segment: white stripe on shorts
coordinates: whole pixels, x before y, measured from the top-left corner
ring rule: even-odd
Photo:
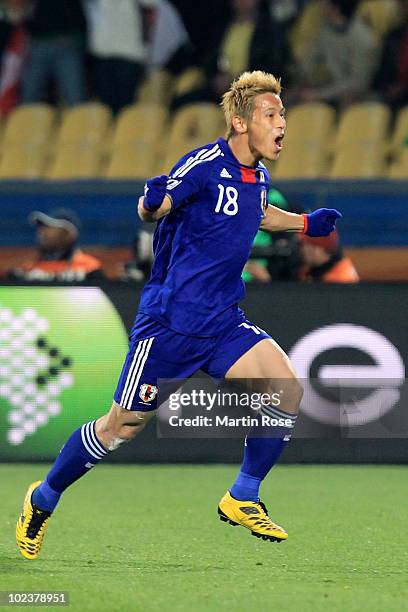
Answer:
[[[139,354],[142,350],[144,346],[145,340],[139,341],[137,346],[135,350],[134,356],[127,376],[124,388],[122,394],[120,404],[123,408],[124,405],[125,397],[127,394],[129,385],[132,378],[134,368],[138,359]]]
[[[144,352],[137,372],[133,383],[132,384],[132,389],[129,397],[127,403],[126,408],[131,410],[131,407],[135,393],[136,393],[143,370],[151,347],[154,339],[153,337],[148,340],[148,343]]]
[[[130,409],[137,385],[138,385],[142,371],[153,341],[154,337],[139,341],[135,353],[126,381],[125,387],[122,394],[120,406],[124,408]]]

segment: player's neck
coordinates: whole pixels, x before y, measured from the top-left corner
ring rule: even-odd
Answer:
[[[233,136],[228,139],[228,144],[233,154],[239,162],[241,164],[248,166],[256,166],[259,161],[254,155],[251,151],[248,145],[248,141],[245,135],[239,135],[237,136]]]

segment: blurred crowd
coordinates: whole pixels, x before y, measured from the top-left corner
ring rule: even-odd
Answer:
[[[126,263],[118,263],[114,275],[106,275],[102,261],[93,255],[85,252],[80,247],[81,221],[75,211],[67,208],[56,208],[47,212],[35,210],[29,215],[28,221],[35,231],[35,254],[6,272],[9,280],[36,282],[80,282],[105,278],[133,282],[143,282],[149,278],[153,260],[153,238],[154,224],[143,224],[136,237],[132,246],[132,256]],[[294,281],[354,283],[359,281],[358,274],[349,258],[344,255],[337,231],[325,238],[313,238],[300,234],[283,232],[271,234],[259,231],[255,238],[249,260],[241,276],[246,283],[266,284],[275,281]],[[300,214],[310,212],[304,208],[290,203],[280,191],[271,188],[267,197],[270,204],[282,209]]]
[[[154,70],[165,69],[177,76],[193,65],[201,70],[205,79],[175,100],[176,105],[197,100],[218,100],[233,78],[246,69],[264,69],[282,77],[286,104],[315,100],[321,100],[340,107],[364,99],[382,99],[396,108],[408,101],[408,0],[369,0],[374,3],[394,6],[394,14],[388,16],[359,10],[366,0],[194,0],[98,0],[0,0],[0,109],[5,114],[17,103],[48,102],[71,106],[94,98],[110,106],[114,113],[134,101],[143,78]],[[310,26],[318,15],[320,23],[315,31]]]
[[[19,103],[46,102],[60,106],[73,106],[89,100],[98,100],[109,106],[115,114],[136,100],[139,88],[145,77],[162,69],[178,77],[191,68],[198,68],[203,77],[182,91],[173,101],[173,108],[196,101],[218,101],[233,79],[246,69],[263,69],[282,77],[285,106],[308,101],[324,101],[340,109],[360,100],[382,100],[395,109],[408,103],[408,0],[194,0],[88,0],[0,0],[0,113],[6,114]],[[266,283],[276,280],[302,280],[312,282],[358,282],[358,276],[353,264],[343,253],[338,234],[333,234],[329,240],[301,238],[288,234],[270,236],[259,231],[244,276],[245,282]],[[48,213],[34,211],[29,220],[36,228],[36,257],[9,271],[9,277],[20,280],[79,281],[104,275],[102,262],[79,249],[80,221],[72,210],[55,210]],[[117,275],[123,280],[143,281],[149,274],[152,260],[152,228],[145,227],[136,237],[133,247],[133,258],[121,267]],[[305,212],[289,202],[275,190],[270,190],[269,203],[297,212]],[[393,7],[394,13],[361,11],[362,4],[373,7]]]

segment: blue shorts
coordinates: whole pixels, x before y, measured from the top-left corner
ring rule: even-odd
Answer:
[[[254,345],[264,339],[270,337],[265,331],[250,322],[242,314],[242,321],[233,323],[219,335],[207,338],[188,336],[172,330],[146,315],[140,313],[136,318],[129,340],[129,348],[114,396],[115,403],[128,410],[150,411],[157,409],[158,379],[171,379],[184,380],[201,370],[216,379],[222,379],[233,364]]]

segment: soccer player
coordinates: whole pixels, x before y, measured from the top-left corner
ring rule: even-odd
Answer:
[[[276,390],[276,380],[283,400],[278,408],[266,402],[257,416],[258,422],[247,434],[242,467],[235,481],[219,503],[218,512],[222,521],[245,527],[258,537],[279,542],[288,538],[286,531],[272,521],[259,497],[260,484],[276,462],[290,439],[303,390],[285,353],[267,333],[246,319],[238,304],[245,292],[241,274],[248,257],[254,237],[260,227],[267,232],[282,231],[302,232],[314,236],[331,234],[341,213],[331,209],[319,209],[306,216],[290,213],[266,204],[270,178],[260,159],[277,160],[282,149],[285,130],[285,121],[280,82],[271,74],[255,71],[243,73],[223,96],[222,105],[227,125],[227,137],[188,153],[174,167],[169,176],[154,177],[146,182],[145,195],[139,198],[138,211],[142,220],[157,222],[154,238],[155,259],[150,280],[145,285],[130,339],[129,347],[110,411],[99,419],[84,424],[69,437],[44,481],[33,482],[28,489],[16,531],[17,544],[23,556],[32,560],[38,556],[49,518],[64,491],[108,454],[140,433],[156,411],[158,379],[186,379],[200,369],[217,379],[256,379],[258,386],[254,391],[265,391],[271,396]],[[262,427],[264,415],[280,422],[279,428]]]

